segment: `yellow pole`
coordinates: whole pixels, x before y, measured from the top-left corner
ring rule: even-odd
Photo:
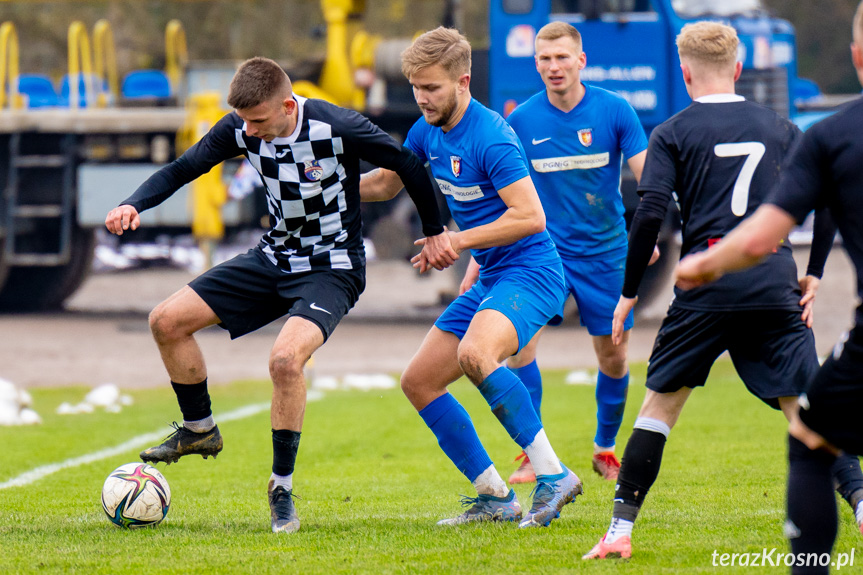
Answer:
[[[98,106],[107,107],[109,94],[113,97],[113,102],[119,101],[119,89],[114,40],[110,24],[106,19],[100,19],[94,26],[93,35],[95,62],[95,75],[99,83],[99,96]],[[107,80],[108,93],[104,93],[101,88]]]
[[[8,80],[8,101],[10,108],[19,109],[24,105],[23,98],[18,92],[19,62],[19,47],[17,33],[13,23],[5,21],[0,27],[0,111],[6,106],[7,98],[6,84]]]
[[[352,0],[321,0],[322,10],[327,27],[326,42],[326,58],[321,75],[320,84],[323,90],[334,97],[338,104],[348,106],[352,103],[354,86],[353,78],[348,59],[347,34],[347,22],[352,4]]]
[[[84,24],[77,20],[70,25],[68,33],[68,47],[70,98],[69,105],[72,110],[80,107],[79,76],[83,73],[87,106],[94,106],[96,97],[92,84],[93,76],[93,69],[89,38]]]
[[[175,19],[168,22],[166,29],[166,61],[165,72],[168,77],[171,84],[172,94],[177,95],[180,90],[185,70],[188,64],[188,55],[186,37],[182,23]]]
[[[214,247],[224,237],[224,225],[220,208],[227,200],[227,187],[222,180],[222,164],[218,164],[208,173],[197,178],[192,184],[192,208],[193,212],[192,231],[205,257],[205,264],[207,268],[211,267]],[[195,140],[199,139],[225,114],[219,105],[221,95],[215,91],[193,95],[189,100],[191,105],[192,121],[195,127]]]

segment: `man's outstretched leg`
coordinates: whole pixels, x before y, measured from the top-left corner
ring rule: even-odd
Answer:
[[[456,335],[433,327],[402,376],[401,385],[403,391],[437,439],[439,445],[459,471],[463,473],[476,489],[477,498],[464,498],[463,504],[470,507],[459,516],[439,521],[438,525],[454,525],[484,521],[518,521],[522,516],[522,511],[514,492],[503,481],[481,443],[470,418],[466,411],[445,388],[463,374],[455,355],[460,341]]]
[[[683,388],[675,392],[661,394],[648,389],[643,406],[626,446],[615,491],[612,521],[608,530],[599,542],[582,559],[627,558],[631,556],[631,535],[634,523],[648,492],[658,476],[665,443],[671,428],[676,422],[686,400],[691,392],[691,388]]]
[[[531,510],[518,527],[546,526],[559,515],[562,508],[582,492],[582,483],[576,474],[566,468],[557,457],[548,439],[531,401],[530,395],[525,387],[514,373],[501,365],[501,361],[516,351],[518,347],[518,338],[515,328],[508,317],[493,309],[478,311],[458,348],[458,361],[465,373],[477,387],[498,419],[513,439],[525,452],[530,459],[537,474],[537,485]]]
[[[211,455],[215,457],[223,448],[223,439],[213,419],[207,385],[207,374],[203,356],[193,334],[207,326],[218,323],[219,319],[212,310],[194,290],[186,286],[157,306],[150,315],[149,324],[175,391],[183,418],[183,426],[175,426],[176,431],[161,444],[142,451],[139,455],[143,461],[151,463],[164,462],[168,464],[178,461],[181,456],[199,454],[206,458]]]

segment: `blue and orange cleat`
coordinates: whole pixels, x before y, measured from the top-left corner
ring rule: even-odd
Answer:
[[[583,485],[577,475],[561,464],[563,472],[556,475],[536,476],[537,484],[533,491],[533,503],[530,511],[524,519],[519,524],[520,528],[547,526],[555,519],[559,517],[561,509],[567,504],[573,501],[575,497],[583,493]]]

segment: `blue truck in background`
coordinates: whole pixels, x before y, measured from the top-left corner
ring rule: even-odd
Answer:
[[[690,104],[680,72],[675,38],[686,23],[707,19],[720,20],[735,27],[740,39],[739,58],[743,65],[743,72],[737,84],[737,91],[748,99],[765,105],[788,117],[796,116],[795,95],[812,84],[797,78],[795,33],[791,23],[770,16],[757,0],[725,0],[721,1],[689,0],[492,0],[490,7],[489,102],[492,108],[504,115],[543,87],[534,65],[534,37],[539,28],[551,21],[565,21],[575,26],[582,35],[588,64],[581,74],[584,82],[620,93],[636,110],[647,132]]]
[[[795,30],[789,22],[771,16],[757,0],[491,0],[489,14],[488,105],[506,117],[518,104],[544,88],[534,62],[534,40],[538,29],[552,21],[565,21],[575,26],[582,36],[587,65],[581,73],[581,81],[620,93],[635,109],[647,133],[691,103],[680,72],[675,39],[685,24],[701,20],[718,20],[735,27],[740,40],[739,55],[743,70],[736,87],[739,94],[804,124],[815,113],[801,110],[797,104],[819,97],[817,86],[797,76]],[[677,209],[670,209],[660,239],[661,261],[649,270],[641,289],[643,303],[650,300],[677,259],[677,232],[680,226]],[[635,180],[624,164],[624,175],[620,186],[628,223],[638,203]]]

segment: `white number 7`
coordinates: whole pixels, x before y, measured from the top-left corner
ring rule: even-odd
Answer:
[[[755,171],[766,150],[765,145],[759,142],[744,142],[740,143],[726,143],[714,145],[714,153],[720,157],[748,156],[741,169],[735,182],[732,195],[731,208],[734,215],[741,217],[745,215],[748,205],[748,201],[751,182]]]

